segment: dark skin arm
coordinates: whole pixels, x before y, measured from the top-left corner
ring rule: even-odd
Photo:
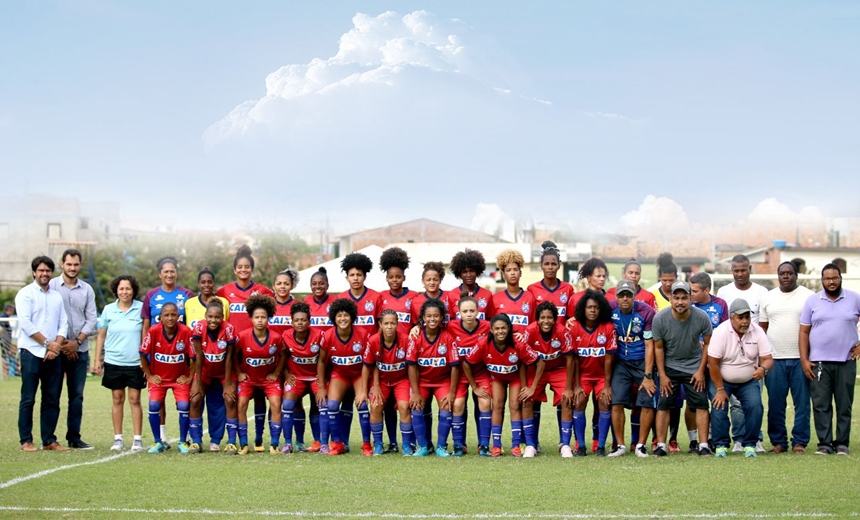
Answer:
[[[412,392],[409,403],[411,410],[424,410],[424,400],[421,396],[418,382],[419,378],[418,366],[414,364],[410,364],[408,367],[408,375]]]
[[[318,357],[317,370],[317,378],[319,389],[315,397],[317,404],[320,408],[327,407],[327,396],[325,384],[327,361],[327,351],[324,349],[320,349]]]

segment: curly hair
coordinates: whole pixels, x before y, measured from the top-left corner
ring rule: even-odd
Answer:
[[[424,320],[424,316],[427,310],[434,308],[438,309],[443,320],[446,313],[445,305],[438,299],[434,298],[429,298],[422,304],[419,315],[419,319],[422,326],[425,324]],[[442,325],[440,322],[440,326]]]
[[[345,256],[341,262],[341,268],[343,272],[347,273],[354,268],[362,271],[365,275],[371,271],[373,267],[373,263],[371,259],[362,253],[354,252]]]
[[[299,301],[297,301],[291,306],[290,311],[290,315],[293,316],[299,313],[306,313],[310,318],[310,308],[309,304]]]
[[[251,317],[257,309],[264,309],[268,317],[270,318],[275,315],[276,309],[276,301],[270,296],[262,294],[253,294],[246,300],[245,305],[248,316]]]
[[[496,261],[497,266],[500,271],[503,271],[508,264],[513,263],[517,265],[521,269],[524,265],[524,259],[522,255],[519,251],[512,249],[505,249],[497,256]]]
[[[611,321],[612,310],[608,301],[602,293],[588,289],[578,302],[575,308],[575,315],[576,321],[583,325],[586,323],[585,309],[587,305],[588,300],[593,300],[598,304],[599,312],[597,320],[597,324],[603,324]]]
[[[543,311],[549,311],[552,313],[554,321],[558,319],[558,310],[556,306],[553,302],[549,301],[544,301],[537,305],[535,312],[535,320],[539,319],[540,316]]]
[[[239,260],[243,259],[243,258],[248,260],[252,269],[256,268],[255,267],[255,262],[252,256],[252,249],[246,244],[244,244],[238,248],[233,263],[234,270],[237,267]]]
[[[608,269],[605,263],[601,258],[597,257],[592,257],[585,262],[580,269],[578,274],[580,279],[584,280],[591,276],[596,269],[601,268],[608,273]]]
[[[292,269],[286,269],[281,271],[276,274],[275,279],[279,276],[285,275],[290,279],[292,287],[295,287],[299,280],[299,274],[296,270]]]
[[[115,278],[111,281],[109,286],[111,291],[118,297],[117,291],[119,286],[120,282],[124,281],[128,281],[130,284],[133,292],[132,299],[137,299],[140,290],[140,286],[138,282],[134,276],[130,275],[120,275]]]
[[[486,269],[486,262],[482,253],[476,250],[466,249],[466,250],[455,254],[451,261],[450,268],[455,277],[459,279],[462,272],[467,269],[473,269],[479,275],[483,273]]]
[[[331,305],[329,309],[328,316],[331,322],[335,324],[335,318],[339,312],[347,312],[350,316],[353,323],[357,317],[357,308],[355,304],[352,300],[344,298],[337,298]]]
[[[398,267],[404,271],[409,267],[410,259],[406,251],[398,247],[391,247],[383,252],[380,258],[380,264],[379,266],[381,271],[386,272],[393,267]]]
[[[431,261],[424,264],[422,275],[422,280],[427,271],[435,271],[439,276],[440,281],[444,279],[445,273],[444,265],[440,262],[436,261]]]

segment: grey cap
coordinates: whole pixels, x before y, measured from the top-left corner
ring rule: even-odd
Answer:
[[[751,312],[751,308],[746,300],[742,298],[738,298],[733,301],[730,306],[729,313],[730,317],[736,314],[741,314]]]
[[[626,280],[621,280],[616,287],[616,295],[626,291],[634,295],[636,294],[636,289],[635,285],[632,281]]]
[[[679,290],[682,290],[689,294],[691,293],[691,289],[689,284],[682,280],[678,280],[672,284],[671,288],[671,292],[673,293]]]

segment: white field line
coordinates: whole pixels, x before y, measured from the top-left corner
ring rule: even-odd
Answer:
[[[227,516],[302,517],[337,518],[379,518],[415,520],[428,519],[511,519],[518,518],[576,520],[607,519],[666,519],[675,518],[698,519],[755,518],[761,519],[813,517],[822,518],[838,516],[830,513],[803,513],[793,512],[758,514],[736,513],[732,512],[692,514],[572,514],[557,513],[535,514],[505,513],[494,514],[490,513],[460,514],[456,513],[408,514],[369,512],[358,513],[295,511],[224,511],[208,509],[174,509],[114,508],[30,507],[0,506],[0,511],[75,513],[111,513],[134,514],[173,515],[183,514],[188,515]],[[857,512],[849,515],[857,517]]]

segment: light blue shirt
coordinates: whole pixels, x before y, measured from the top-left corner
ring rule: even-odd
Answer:
[[[104,347],[104,361],[109,364],[120,366],[140,366],[140,351],[143,320],[141,316],[142,302],[133,300],[130,308],[126,311],[119,310],[118,301],[106,305],[98,321],[98,330],[107,329]]]
[[[58,291],[50,289],[44,291],[35,281],[20,290],[16,295],[15,303],[18,320],[18,348],[26,350],[37,357],[44,358],[47,351],[46,347],[30,337],[39,331],[48,341],[53,341],[59,336],[66,337],[68,329],[68,322],[62,297]]]

